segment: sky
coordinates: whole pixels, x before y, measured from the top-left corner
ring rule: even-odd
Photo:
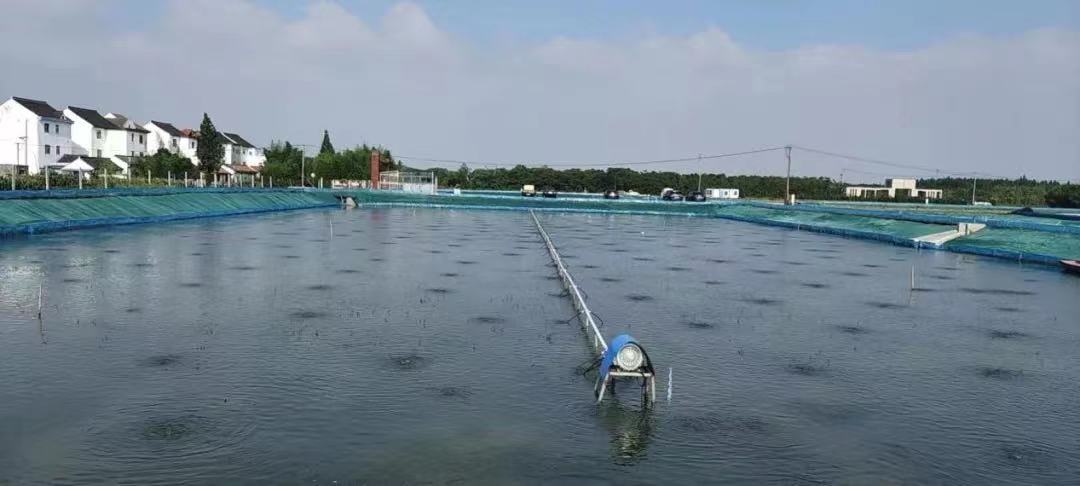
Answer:
[[[791,144],[897,164],[872,163],[795,149],[792,173],[871,182],[885,177],[966,174],[1080,181],[1080,2],[1073,0],[1002,1],[700,0],[661,2],[638,0],[549,1],[499,0],[433,1],[360,0],[4,0],[0,12],[0,95],[43,99],[58,107],[77,105],[195,128],[206,111],[219,127],[263,146],[276,139],[317,146],[325,128],[338,148],[365,143],[384,145],[400,156],[469,162],[471,168],[504,164],[598,166],[731,153]],[[787,164],[782,150],[745,156],[637,165],[637,169],[782,174]],[[409,160],[410,165],[456,167],[458,163]]]

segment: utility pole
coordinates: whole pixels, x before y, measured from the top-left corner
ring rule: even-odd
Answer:
[[[789,146],[785,146],[785,151],[787,163],[787,173],[785,187],[785,199],[784,204],[787,205],[791,203],[790,190],[791,159],[792,145],[787,145]]]
[[[16,190],[17,164],[21,154],[19,142],[15,143],[17,153],[16,154],[16,159],[12,165],[11,178],[11,187],[12,191]]]
[[[973,178],[972,199],[972,205],[974,206],[976,202],[976,192],[977,176],[973,174]]]
[[[702,164],[702,154],[698,152],[699,179],[698,182],[698,192],[701,192],[702,188],[702,173],[703,169]]]

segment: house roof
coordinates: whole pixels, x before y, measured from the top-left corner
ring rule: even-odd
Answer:
[[[167,133],[171,136],[178,137],[184,137],[185,135],[173,125],[165,122],[151,120],[150,122]]]
[[[36,100],[18,97],[12,97],[13,100],[40,117],[52,118],[67,121],[62,112],[54,108],[45,101]]]
[[[105,119],[111,122],[122,130],[139,133],[150,133],[150,131],[145,129],[133,121],[132,122],[132,126],[127,126],[127,122],[132,121],[118,113],[106,113]]]
[[[76,115],[92,125],[94,128],[111,129],[118,129],[118,127],[95,110],[70,106],[67,108]]]
[[[223,132],[223,134],[226,138],[231,140],[233,144],[248,148],[254,148],[254,146],[250,143],[238,135],[234,133],[227,133]]]
[[[199,134],[198,132],[194,130],[189,128],[184,128],[186,129],[181,129],[180,132],[185,136],[189,138],[197,139]]]
[[[70,165],[78,160],[82,160],[94,170],[104,169],[108,170],[119,171],[123,169],[108,158],[100,157],[94,157],[83,155],[71,154],[67,154],[60,157],[54,165],[58,165],[62,164],[66,166]]]

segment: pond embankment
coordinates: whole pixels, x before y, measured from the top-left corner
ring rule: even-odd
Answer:
[[[332,194],[288,189],[190,189],[179,188],[175,189],[130,189],[75,191],[17,191],[0,195],[0,235],[27,234],[111,225],[143,223],[333,206],[340,204]]]

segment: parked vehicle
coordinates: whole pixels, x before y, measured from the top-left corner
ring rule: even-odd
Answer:
[[[544,198],[556,198],[557,194],[554,190],[549,188],[550,189],[545,189],[542,194]]]
[[[671,188],[664,188],[661,194],[661,199],[668,201],[683,201],[684,197],[682,194]]]
[[[690,195],[686,197],[686,201],[695,202],[706,202],[706,195],[699,191],[692,191]]]
[[[611,190],[604,192],[604,199],[619,199],[620,197],[617,191]]]
[[[521,195],[525,197],[536,197],[536,190],[534,185],[529,184],[527,185],[523,185],[521,191]]]

